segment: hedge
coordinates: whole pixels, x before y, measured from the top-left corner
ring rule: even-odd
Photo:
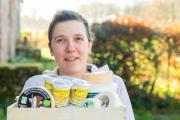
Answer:
[[[1,87],[0,94],[0,100],[4,100],[13,99],[15,98],[15,96],[19,95],[20,92],[26,80],[30,77],[35,75],[43,73],[42,72],[42,66],[41,64],[37,64],[33,63],[35,64],[14,64],[16,65],[10,64],[0,64],[0,89]]]
[[[22,55],[20,56],[25,56],[26,58],[30,58],[31,59],[32,58],[36,60],[36,61],[40,61],[41,59],[41,51],[40,50],[36,48],[32,48],[26,47],[22,46],[24,47],[18,47],[16,48],[16,52],[17,56]]]

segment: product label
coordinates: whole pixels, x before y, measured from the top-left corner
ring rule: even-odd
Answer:
[[[24,91],[23,92],[20,96],[18,100],[18,107],[23,108],[32,108],[47,107],[51,107],[51,100],[50,96],[44,89],[40,88],[32,87],[33,88],[29,88]]]
[[[66,90],[54,88],[53,91],[53,95],[55,102],[56,106],[61,107],[62,106],[66,106],[68,103],[69,99],[70,89],[64,89]]]
[[[88,91],[88,89],[78,88],[74,89],[71,89],[71,103],[77,105],[78,105],[85,101],[87,97]]]
[[[50,83],[46,81],[45,80],[44,87],[46,87],[52,94],[53,87],[54,86]]]
[[[92,98],[96,96],[98,93],[99,95],[98,91],[97,93],[88,93],[87,98]]]

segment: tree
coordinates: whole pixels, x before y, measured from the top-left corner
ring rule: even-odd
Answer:
[[[128,8],[124,11],[125,13],[125,14],[134,16],[135,17],[146,19],[154,21],[156,21],[158,25],[162,25],[160,27],[164,28],[165,27],[169,24],[173,23],[174,22],[178,22],[180,19],[180,15],[178,11],[180,10],[179,5],[180,5],[180,1],[178,0],[152,0],[152,1],[147,4],[147,3],[136,4],[136,5],[130,8]]]
[[[107,18],[118,17],[121,13],[121,11],[118,5],[114,4],[110,4],[98,3],[93,3],[89,4],[85,4],[81,6],[80,7],[78,10],[79,14],[80,13],[88,19],[90,23],[99,22],[103,21],[109,19]]]

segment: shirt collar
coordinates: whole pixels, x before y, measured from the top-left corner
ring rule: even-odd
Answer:
[[[91,72],[98,72],[109,71],[109,69],[108,65],[105,65],[99,68],[93,64],[88,64],[87,66],[87,70]],[[53,71],[47,70],[44,71],[43,74],[53,74],[58,75],[58,67],[56,67]]]

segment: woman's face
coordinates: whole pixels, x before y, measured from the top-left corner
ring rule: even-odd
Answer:
[[[85,27],[83,23],[79,21],[75,20],[68,20],[70,21],[66,21],[57,23],[54,29],[54,31],[52,35],[52,38],[50,46],[51,54],[54,56],[57,63],[59,67],[59,71],[61,75],[65,75],[74,76],[76,77],[82,75],[85,71],[86,73],[86,67],[87,63],[88,55],[91,51],[92,45],[92,43],[88,41],[88,40]]]

